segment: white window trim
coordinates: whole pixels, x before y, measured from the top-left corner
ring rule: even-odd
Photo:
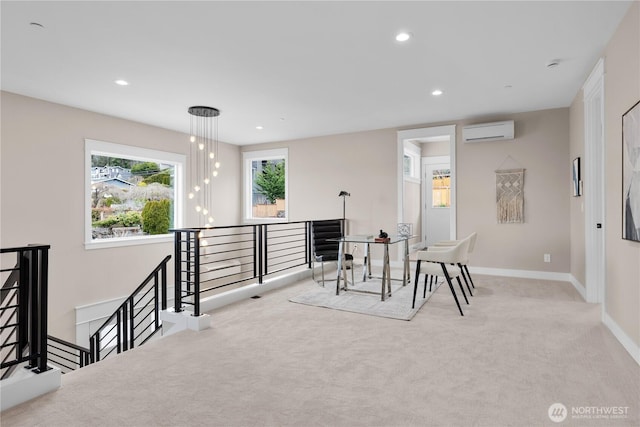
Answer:
[[[275,149],[243,152],[243,219],[243,223],[247,224],[256,223],[273,223],[288,222],[289,212],[288,203],[289,205],[288,188],[289,181],[288,176],[289,167],[288,152],[288,148],[283,148],[279,149]],[[251,170],[252,172],[251,163],[255,160],[273,160],[277,159],[285,159],[285,218],[252,218],[252,189],[248,187],[252,181]]]
[[[85,214],[85,249],[98,249],[169,242],[173,241],[173,234],[168,234],[148,236],[135,236],[93,240],[92,235],[91,204],[91,155],[97,155],[125,158],[134,160],[151,161],[173,164],[175,168],[174,185],[175,192],[174,205],[174,228],[182,228],[184,221],[184,207],[186,156],[181,154],[167,152],[94,140],[85,139],[85,200],[84,204]]]

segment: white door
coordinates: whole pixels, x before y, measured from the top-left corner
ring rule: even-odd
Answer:
[[[451,181],[450,156],[439,156],[437,157],[424,157],[422,162],[423,202],[424,200],[423,210],[422,241],[428,246],[438,241],[450,239]]]

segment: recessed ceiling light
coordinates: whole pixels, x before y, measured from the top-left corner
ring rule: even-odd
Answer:
[[[397,34],[395,38],[397,42],[403,42],[407,41],[411,38],[411,34],[407,32],[401,32]]]
[[[262,130],[264,129],[263,126],[259,125],[257,126],[256,127],[257,130]]]
[[[128,84],[130,83],[122,79],[119,79],[114,81],[117,85],[124,86],[130,85]]]
[[[443,94],[443,91],[438,89],[437,89],[432,92],[433,97],[434,96],[439,96]]]

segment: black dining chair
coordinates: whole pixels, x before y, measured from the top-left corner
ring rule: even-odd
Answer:
[[[327,262],[337,262],[339,258],[339,243],[336,239],[343,237],[343,231],[342,220],[337,219],[335,220],[320,220],[311,222],[312,240],[312,259],[313,263],[312,274],[313,279],[315,282],[315,263],[321,263],[322,286],[324,286],[325,279],[324,264]],[[353,261],[353,254],[344,253],[344,258],[343,269],[351,269],[352,283],[354,282]]]

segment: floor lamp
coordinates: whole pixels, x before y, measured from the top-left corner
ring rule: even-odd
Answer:
[[[343,198],[343,218],[342,216],[343,221],[342,222],[343,228],[342,232],[343,236],[346,235],[346,197],[351,195],[350,194],[350,193],[344,190],[341,190],[338,196]]]

